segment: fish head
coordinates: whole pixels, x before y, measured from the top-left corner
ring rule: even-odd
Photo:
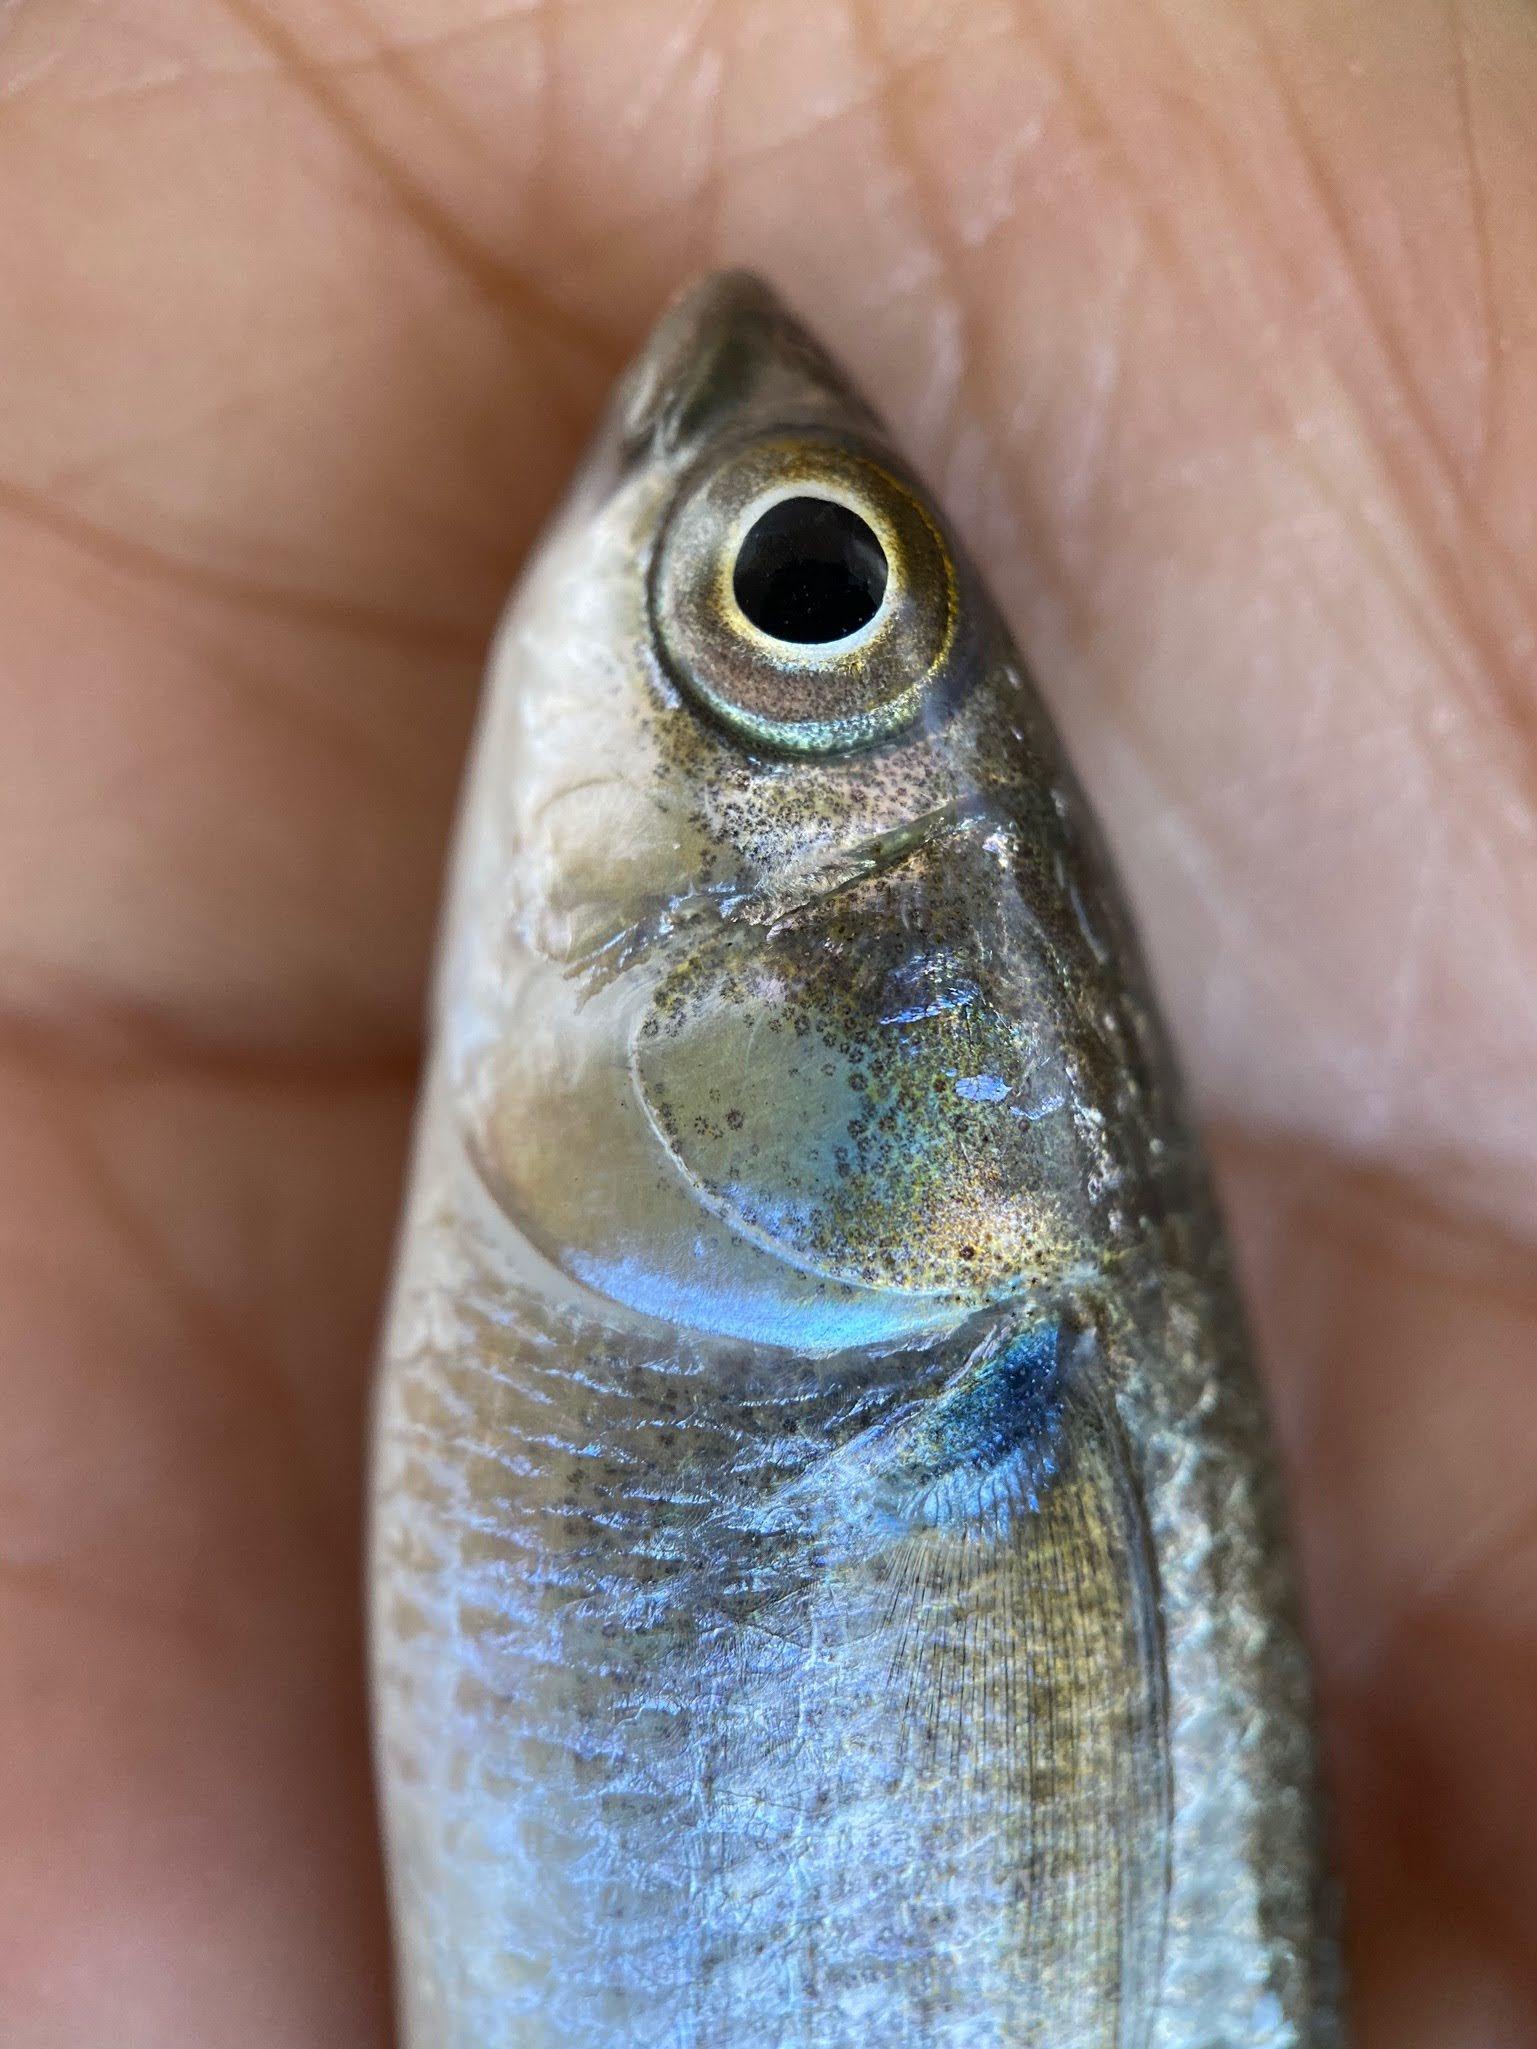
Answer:
[[[473,1160],[498,1206],[541,1255],[590,1296],[672,1325],[813,1351],[949,1328],[983,1304],[1057,1284],[1090,1254],[1116,1176],[1098,1082],[1115,1061],[1096,1060],[1080,967],[1104,948],[1082,899],[1076,802],[1028,681],[962,552],[860,396],[763,285],[733,274],[700,286],[666,317],[620,389],[586,466],[504,623],[495,655],[441,987],[450,1075]]]

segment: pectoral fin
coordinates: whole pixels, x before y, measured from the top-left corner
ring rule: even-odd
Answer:
[[[899,1543],[892,1678],[900,1694],[899,1729],[915,1780],[933,1788],[933,1862],[960,1875],[975,1862],[983,1893],[1004,1902],[1015,1977],[1008,2004],[1024,2042],[1074,2049],[1139,2049],[1153,2005],[1161,1952],[1167,1876],[1169,1797],[1164,1688],[1155,1574],[1145,1515],[1111,1399],[1093,1385],[1094,1360],[1050,1328],[1029,1331],[969,1371],[911,1434],[900,1463],[920,1482],[914,1527]]]
[[[907,2026],[889,2039],[968,2049],[1142,2049],[1155,2003],[1167,1889],[1168,1765],[1157,1592],[1145,1518],[1112,1402],[1098,1391],[1086,1346],[1044,1323],[964,1357],[946,1387],[832,1457],[795,1511],[826,1528],[825,1573],[799,1599],[753,1617],[742,1663],[723,1684],[714,1782],[725,1828],[719,1877],[734,1898],[759,1901],[765,1938],[795,1935],[801,1971],[832,2012],[853,2013],[862,1984],[879,1981]],[[785,1657],[799,1667],[794,1725],[783,1724]],[[785,1648],[760,1688],[761,1647],[769,1628]],[[996,2032],[953,2032],[985,2013]],[[813,1760],[826,1780],[804,1782]]]

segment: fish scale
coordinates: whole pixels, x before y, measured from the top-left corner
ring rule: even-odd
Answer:
[[[473,1504],[440,1502],[434,1521],[471,1541],[442,1549],[436,1600],[416,1577],[418,1608],[449,1600],[485,1730],[520,1733],[478,1755],[437,1854],[458,1860],[491,1769],[504,1802],[516,1787],[528,1831],[534,1812],[581,1814],[595,1782],[602,1797],[541,1867],[541,1889],[564,1870],[596,1912],[568,1937],[571,1981],[600,1986],[626,2040],[677,2040],[673,1988],[684,1985],[696,2039],[853,2044],[879,1995],[889,2040],[932,2042],[977,2038],[969,2003],[955,1997],[976,1945],[960,1927],[991,1893],[994,1913],[1055,1930],[1081,1912],[1078,1832],[1038,1826],[1049,1809],[1077,1811],[1086,1737],[1066,1770],[1060,1745],[1034,1733],[1084,1710],[1066,1684],[1114,1656],[1117,1614],[1069,1597],[1073,1560],[1099,1553],[1083,1535],[1096,1490],[1053,1490],[1050,1515],[1032,1520],[1029,1552],[1045,1569],[1020,1578],[964,1525],[867,1536],[827,1526],[829,1479],[809,1494],[804,1480],[837,1459],[840,1429],[861,1441],[912,1410],[913,1362],[894,1355],[874,1385],[866,1359],[847,1361],[862,1400],[830,1369],[818,1399],[786,1406],[752,1377],[738,1402],[719,1391],[706,1414],[695,1408],[693,1376],[679,1382],[641,1355],[607,1387],[568,1386],[559,1430],[541,1413],[540,1445],[556,1516],[518,1459],[461,1469]],[[1054,1985],[1049,2008],[1020,1980],[993,1993],[998,2029],[1053,2021],[1053,2040],[1088,2045],[1121,2037],[1073,2017],[1076,2001],[1113,2013],[1102,1954],[1080,1943],[1073,1952],[1088,1985]],[[910,1896],[916,1873],[932,1885],[947,1863],[988,1867],[940,1912]],[[525,2016],[564,2026],[543,1982],[527,2006],[491,1985],[504,2040]],[[498,1357],[498,1440],[518,1444],[518,1359]],[[464,1367],[428,1354],[416,1370],[457,1393]],[[443,1406],[441,1460],[456,1463],[458,1402]],[[811,1763],[834,1725],[840,1768],[831,1779]],[[817,1985],[795,2032],[784,2033],[800,1979]],[[1013,1609],[1035,1595],[1044,1627],[1032,1633]],[[770,1507],[800,1485],[800,1501],[780,1529]],[[1094,1881],[1121,1886],[1119,1862],[1099,1856]],[[1125,1706],[1101,1684],[1094,1703],[1111,1718]],[[1017,1687],[1027,1729],[1001,1707]],[[901,1976],[900,2011],[890,2001],[888,1970]],[[865,1867],[875,1857],[887,1877],[874,1887]],[[1098,1916],[1101,1945],[1120,1914]]]

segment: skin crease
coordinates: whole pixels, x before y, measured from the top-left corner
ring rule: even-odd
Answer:
[[[699,267],[751,259],[803,306],[898,427],[1010,613],[1115,846],[1219,1154],[1293,1490],[1340,1813],[1362,2043],[1492,2049],[1536,2039],[1535,1589],[1537,861],[1533,850],[1537,317],[1537,17],[1517,0],[900,0],[900,4],[251,0],[205,8],[14,0],[0,11],[0,996],[6,1342],[0,1354],[0,1998],[8,2049],[94,2042],[369,2046],[387,2040],[380,1908],[364,1763],[355,1594],[361,1404],[404,1130],[442,838],[488,627],[617,366],[669,289]]]

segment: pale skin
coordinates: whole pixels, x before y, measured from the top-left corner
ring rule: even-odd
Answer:
[[[724,260],[763,267],[864,380],[981,559],[1059,716],[1116,847],[1216,1150],[1273,1392],[1320,1671],[1364,2049],[1499,2049],[1537,2038],[1537,1265],[1537,148],[1537,13],[1519,0],[629,0],[104,0],[0,3],[0,1210],[0,2005],[8,2047],[372,2049],[388,2040],[386,1944],[367,1774],[356,1602],[363,1402],[408,1110],[444,835],[487,632],[615,370],[674,284]]]

